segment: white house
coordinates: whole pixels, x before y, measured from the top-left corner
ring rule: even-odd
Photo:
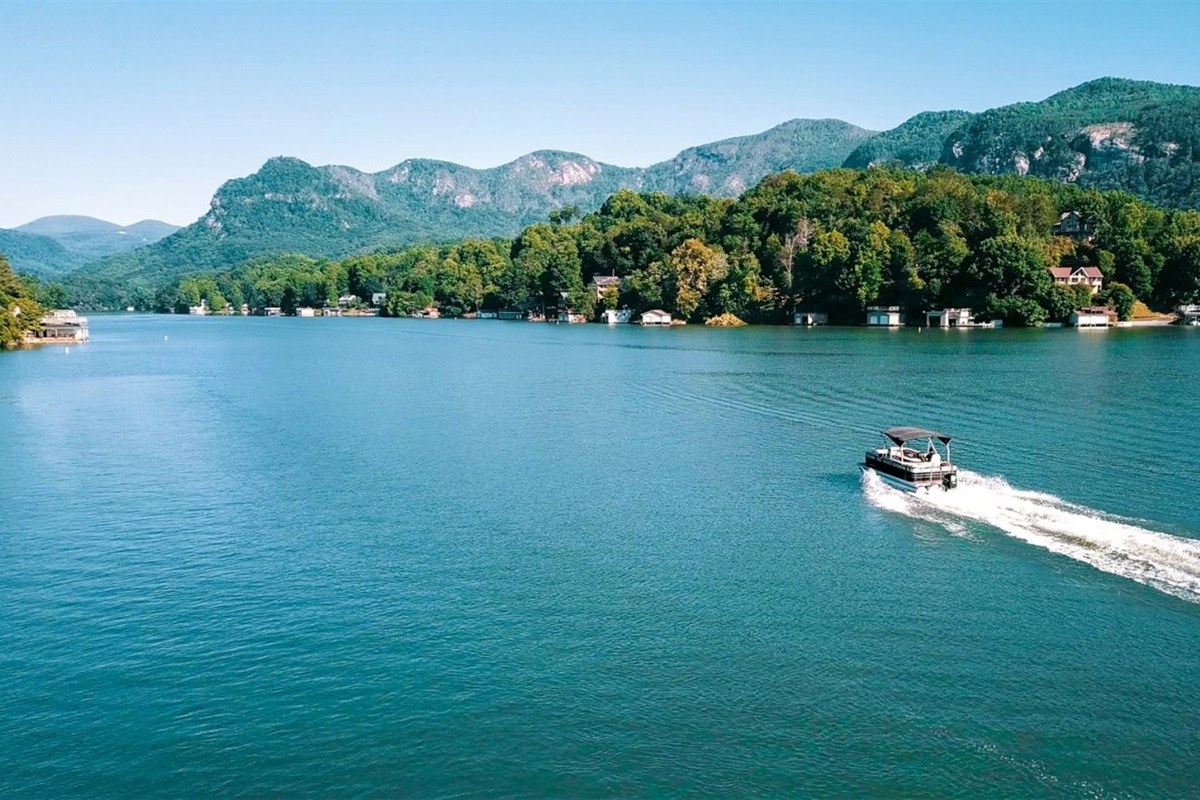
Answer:
[[[1055,284],[1068,285],[1088,284],[1093,294],[1100,291],[1103,285],[1103,274],[1097,266],[1058,266],[1049,268]]]
[[[1073,327],[1082,328],[1108,328],[1111,324],[1111,311],[1105,307],[1085,307],[1072,312],[1068,318],[1068,324]]]
[[[372,294],[371,299],[371,306],[380,307],[386,302],[387,294],[384,292],[377,292]]]
[[[933,328],[957,328],[974,327],[976,323],[972,310],[968,308],[945,308],[931,310],[926,313],[926,326]]]
[[[632,313],[631,309],[607,309],[602,314],[602,321],[608,324],[622,324],[629,323],[632,317]]]
[[[665,326],[672,324],[672,318],[671,314],[659,309],[653,309],[642,313],[639,318],[639,324],[645,326]]]
[[[808,327],[828,325],[828,314],[824,312],[806,311],[795,311],[793,321],[794,325]]]
[[[1200,305],[1192,304],[1178,305],[1175,309],[1179,316],[1178,321],[1180,324],[1194,326],[1200,325]]]
[[[316,310],[311,307],[298,307],[295,311],[295,316],[300,317],[316,317]]]
[[[903,315],[899,306],[871,306],[867,310],[866,323],[868,326],[887,327],[901,327],[904,323]]]

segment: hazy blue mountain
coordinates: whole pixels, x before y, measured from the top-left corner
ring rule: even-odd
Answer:
[[[178,230],[178,226],[155,220],[145,220],[128,226],[124,226],[87,216],[69,215],[59,215],[40,218],[13,229],[18,232],[48,237],[60,244],[66,250],[80,257],[79,263],[88,263],[112,254],[131,250],[154,243]],[[71,267],[64,266],[54,271],[63,271]]]
[[[60,276],[85,265],[90,260],[80,254],[68,250],[56,240],[48,236],[39,235],[18,230],[0,229],[0,250],[8,259],[14,271],[30,273],[42,277],[51,277]]]

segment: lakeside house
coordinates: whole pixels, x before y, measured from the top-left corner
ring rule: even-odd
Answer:
[[[1062,265],[1049,268],[1055,284],[1071,286],[1083,284],[1089,286],[1094,295],[1101,290],[1103,285],[1103,274],[1097,266],[1079,266]]]
[[[1113,312],[1106,307],[1098,306],[1086,307],[1073,311],[1069,316],[1067,322],[1069,326],[1079,328],[1106,328],[1111,326]]]
[[[432,319],[437,319],[441,316],[440,311],[437,307],[432,305],[415,312],[410,315],[415,318]]]
[[[492,310],[485,310],[481,309],[476,312],[475,317],[477,319],[499,319],[499,312]]]
[[[321,315],[327,317],[342,317],[345,309],[341,307],[332,307],[326,306],[321,309]]]
[[[660,309],[653,309],[642,313],[639,317],[639,324],[645,326],[668,326],[672,324],[672,318],[671,314]]]
[[[906,324],[900,306],[869,306],[867,310],[866,319],[867,326],[880,327],[900,327]]]
[[[793,316],[793,324],[797,326],[811,327],[828,325],[828,314],[824,312],[808,311],[796,311]]]
[[[527,311],[516,309],[509,309],[496,312],[496,318],[500,320],[515,321],[524,320],[527,315]]]
[[[80,316],[73,310],[53,310],[41,318],[41,329],[27,332],[25,336],[26,343],[33,344],[52,344],[57,343],[68,344],[86,341],[90,338],[87,318]]]
[[[265,307],[260,310],[260,316],[275,317],[283,316],[282,307]]]
[[[386,292],[377,292],[372,294],[371,299],[371,305],[377,307],[383,306],[386,302],[387,295]]]
[[[295,311],[295,316],[300,317],[312,318],[316,316],[316,309],[309,307],[298,307]]]
[[[1094,237],[1095,227],[1092,223],[1086,222],[1079,211],[1072,210],[1061,214],[1058,222],[1052,228],[1052,235],[1064,237],[1080,242],[1091,241]]]
[[[207,303],[206,299],[201,299],[199,306],[190,306],[188,311],[189,315],[203,316],[208,315],[211,313]]]
[[[604,311],[601,316],[603,322],[610,325],[617,324],[626,324],[631,322],[632,316],[632,309],[609,309]]]
[[[613,275],[606,276],[602,275],[597,275],[592,277],[591,287],[597,300],[601,300],[603,296],[604,291],[609,288],[615,288],[619,289],[622,279]]]

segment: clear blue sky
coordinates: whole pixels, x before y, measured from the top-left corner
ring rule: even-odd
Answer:
[[[149,216],[184,225],[201,215],[222,180],[251,173],[272,155],[293,155],[315,164],[341,163],[376,172],[409,157],[435,157],[481,167],[498,165],[537,148],[567,149],[620,165],[648,165],[693,144],[763,130],[790,117],[837,117],[875,130],[891,127],[923,109],[980,109],[1044,96],[1104,74],[1200,85],[1200,2],[1079,3],[1075,2],[475,3],[18,3],[0,2],[0,228],[50,214],[79,213],[127,224]]]

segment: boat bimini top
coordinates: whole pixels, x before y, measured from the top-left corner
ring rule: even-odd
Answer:
[[[898,446],[902,446],[905,442],[910,440],[931,438],[936,439],[947,445],[951,442],[952,437],[946,434],[914,427],[895,427],[883,431],[884,435],[894,442]]]

